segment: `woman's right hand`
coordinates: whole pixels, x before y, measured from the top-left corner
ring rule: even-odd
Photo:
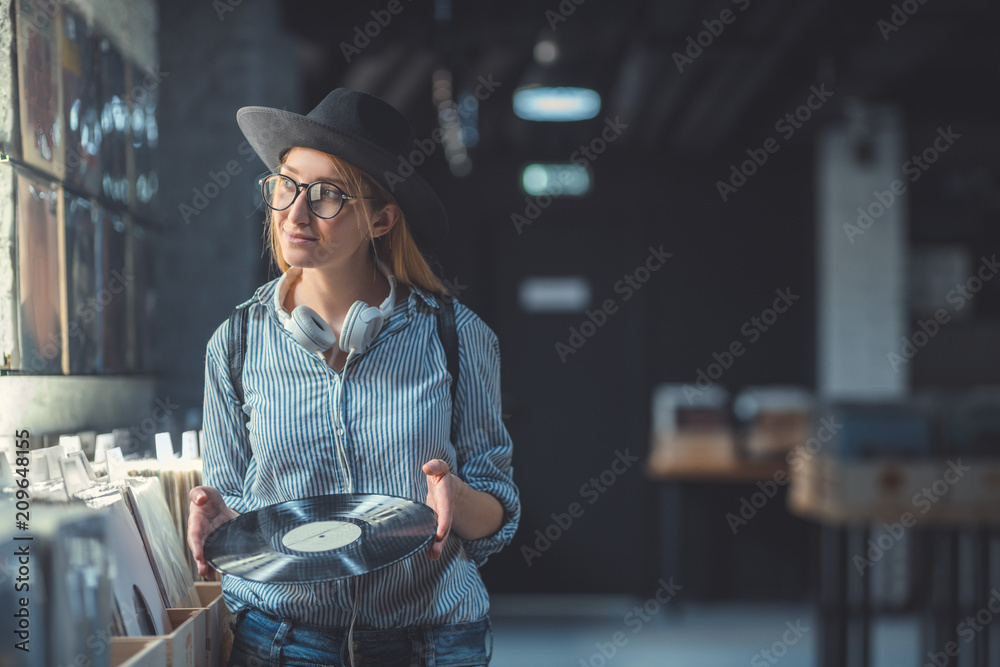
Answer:
[[[187,539],[192,555],[195,560],[200,575],[208,579],[214,579],[215,570],[210,567],[204,559],[203,546],[206,538],[218,527],[236,517],[237,513],[227,507],[219,491],[213,487],[205,486],[197,486],[189,491],[189,512],[187,528]]]

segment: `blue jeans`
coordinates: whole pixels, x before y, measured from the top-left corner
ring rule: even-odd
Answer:
[[[476,667],[488,665],[492,652],[492,630],[488,616],[478,621],[437,626],[390,629],[353,629],[354,665],[378,665],[388,667]],[[347,630],[322,627],[283,621],[252,608],[239,611],[232,623],[235,638],[227,667],[350,667],[349,647],[346,640]]]

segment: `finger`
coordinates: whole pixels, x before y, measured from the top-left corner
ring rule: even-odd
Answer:
[[[193,487],[189,492],[189,500],[194,504],[198,506],[203,506],[208,499],[208,495],[201,486]]]
[[[425,474],[429,476],[441,477],[448,474],[450,471],[448,464],[444,460],[438,459],[434,459],[424,464],[422,469]]]
[[[443,546],[444,542],[436,537],[431,543],[428,552],[428,558],[431,560],[437,560],[441,555],[443,551]]]
[[[437,510],[439,517],[437,528],[435,535],[437,540],[442,541],[448,536],[452,522],[452,513],[450,497],[443,502],[439,502]]]
[[[209,580],[214,580],[215,578],[216,571],[203,560],[199,560],[197,564],[199,575]]]

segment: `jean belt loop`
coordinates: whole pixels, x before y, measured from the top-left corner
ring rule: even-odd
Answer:
[[[493,642],[494,638],[493,636],[492,625],[490,617],[488,615],[485,617],[486,625],[486,633],[488,642],[487,657],[487,664],[491,661],[492,657],[493,647]]]
[[[244,618],[253,608],[249,605],[245,605],[236,611],[233,617],[229,622],[229,627],[234,634],[237,630],[239,625]]]
[[[290,622],[282,619],[273,639],[270,654],[270,665],[277,667],[281,665],[281,656],[285,638],[292,626]]]
[[[417,664],[427,667],[436,667],[437,663],[437,648],[440,632],[440,628],[430,627],[425,627],[423,631],[422,652],[422,662]]]

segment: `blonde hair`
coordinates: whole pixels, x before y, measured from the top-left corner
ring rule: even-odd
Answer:
[[[366,226],[371,237],[371,258],[384,262],[399,282],[437,293],[447,292],[446,287],[433,271],[418,247],[409,227],[405,214],[400,207],[400,215],[390,231],[376,239],[372,234],[372,223],[382,209],[389,204],[399,206],[392,195],[365,172],[335,155],[324,153],[343,180],[349,194],[372,198],[352,200],[357,209],[359,220]],[[284,274],[290,267],[283,257],[274,228],[272,211],[266,205],[266,236],[272,259]],[[281,157],[279,164],[284,164],[288,154],[287,150]]]

